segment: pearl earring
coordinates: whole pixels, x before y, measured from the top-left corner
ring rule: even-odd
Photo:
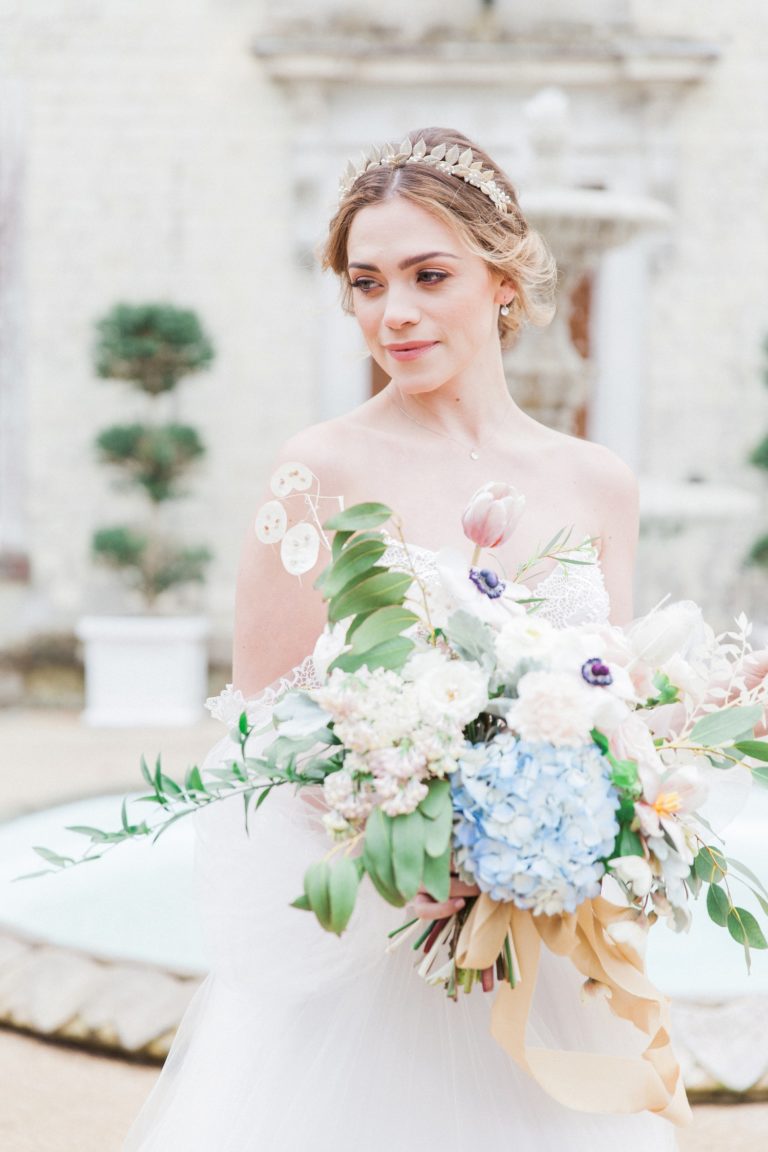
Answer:
[[[500,314],[505,317],[509,315],[510,311],[509,305],[505,304],[500,307]]]

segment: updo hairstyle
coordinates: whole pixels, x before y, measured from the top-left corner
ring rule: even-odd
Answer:
[[[330,222],[328,236],[321,255],[323,269],[332,269],[341,278],[343,308],[352,313],[352,291],[347,272],[349,231],[356,213],[363,208],[399,196],[418,205],[456,230],[468,248],[514,284],[516,291],[507,316],[499,315],[499,330],[502,346],[510,346],[526,322],[541,326],[548,324],[554,315],[557,272],[555,261],[542,236],[528,225],[519,207],[515,189],[508,178],[482,149],[456,130],[431,127],[410,133],[409,138],[414,143],[423,138],[428,151],[440,144],[472,149],[473,158],[494,171],[494,182],[511,197],[505,213],[501,212],[485,193],[456,176],[424,163],[404,162],[396,165],[382,164],[364,172],[357,178]]]

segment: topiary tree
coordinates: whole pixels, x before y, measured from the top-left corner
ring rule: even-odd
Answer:
[[[204,570],[212,555],[203,547],[184,547],[159,528],[159,506],[186,494],[179,481],[206,451],[195,428],[180,423],[147,423],[118,424],[104,430],[95,440],[100,459],[120,472],[123,487],[143,492],[149,502],[147,526],[140,527],[123,525],[97,529],[92,538],[92,553],[97,560],[119,571],[129,585],[137,589],[150,610],[162,593],[175,586],[204,580]],[[94,353],[94,367],[99,378],[124,380],[152,399],[174,390],[183,377],[208,368],[214,359],[213,348],[195,313],[165,304],[128,305],[121,302],[96,324],[97,338]]]
[[[768,570],[768,533],[764,533],[754,542],[747,557],[747,564],[755,565]],[[768,433],[750,454],[749,460],[752,465],[768,472]],[[764,382],[768,387],[768,366],[763,375]],[[763,347],[768,356],[768,337],[766,337]]]

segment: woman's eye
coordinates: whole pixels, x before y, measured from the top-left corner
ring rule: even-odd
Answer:
[[[369,292],[378,286],[377,282],[372,279],[363,277],[359,277],[349,283],[352,289],[356,288],[365,293]]]
[[[420,271],[417,278],[420,282],[430,284],[435,284],[443,281],[447,278],[448,274],[442,271],[425,269]]]

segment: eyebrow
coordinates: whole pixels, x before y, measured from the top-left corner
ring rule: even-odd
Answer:
[[[458,260],[462,258],[450,253],[435,251],[407,258],[398,264],[399,270],[405,270],[415,265],[437,257],[447,257],[451,259]],[[376,272],[381,271],[378,267],[372,264],[353,262],[348,265],[349,268],[365,270]]]

